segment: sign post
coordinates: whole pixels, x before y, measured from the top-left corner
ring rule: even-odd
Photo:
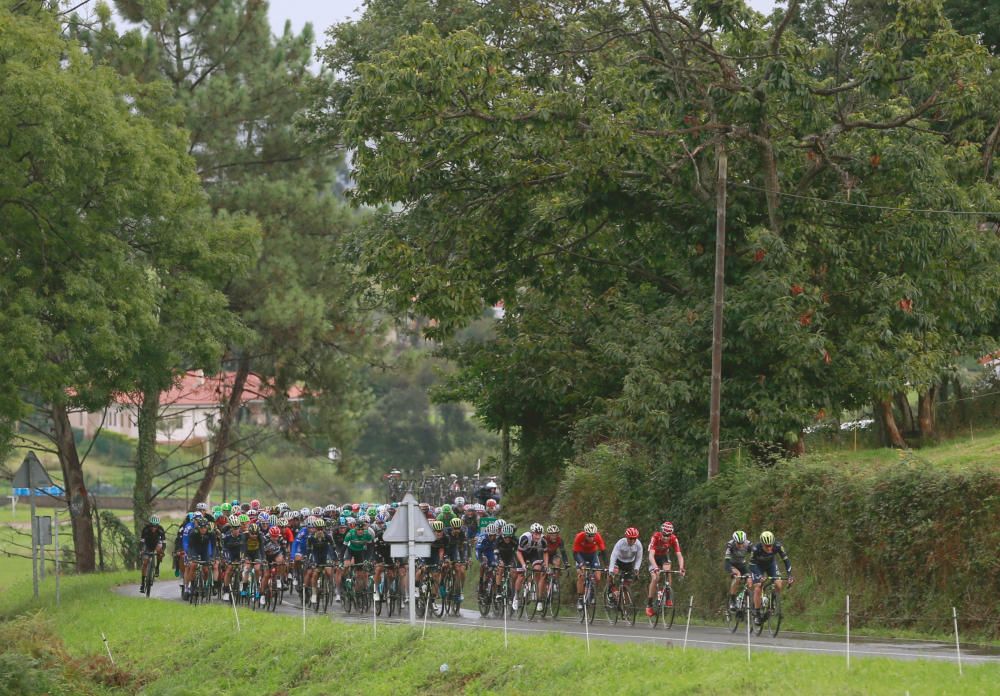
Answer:
[[[434,534],[427,519],[419,509],[417,501],[411,492],[407,492],[400,503],[400,507],[388,525],[383,535],[383,539],[391,544],[391,556],[399,558],[404,557],[408,558],[408,573],[409,619],[412,626],[416,624],[415,595],[415,558],[430,556],[430,543],[434,541]]]
[[[30,500],[30,521],[32,533],[32,569],[34,597],[37,599],[39,595],[38,586],[39,575],[38,558],[38,551],[41,541],[36,513],[35,496],[41,492],[51,495],[54,489],[58,495],[59,489],[54,487],[51,479],[33,451],[29,451],[25,457],[20,468],[14,475],[13,484],[15,496],[28,495]],[[44,579],[44,567],[42,573]]]

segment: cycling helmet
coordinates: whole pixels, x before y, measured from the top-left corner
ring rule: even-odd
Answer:
[[[220,505],[216,505],[211,508],[213,514],[221,511],[221,507]]]
[[[773,533],[769,531],[763,531],[760,536],[760,543],[764,545],[773,545],[775,540]]]
[[[229,526],[236,527],[240,526],[240,520],[239,516],[234,514],[229,516],[228,520]]]
[[[497,488],[497,484],[493,481],[490,481],[486,483],[485,487],[492,490]]]
[[[235,504],[231,506],[231,512],[235,514],[241,514],[243,511],[240,505],[236,504]]]
[[[584,533],[590,535],[595,535],[599,532],[596,524],[592,523],[586,523],[583,528]]]
[[[255,523],[251,523],[248,528],[248,532],[251,534],[255,534],[259,532],[259,528],[257,524]]]
[[[418,508],[423,511],[425,511],[429,509],[429,504],[425,502],[422,502],[418,503]]]
[[[507,524],[506,520],[502,518],[498,518],[496,521],[502,530],[503,526]]]
[[[486,525],[485,531],[489,535],[495,535],[499,533],[500,529],[499,525],[495,522]]]
[[[491,498],[486,501],[485,507],[489,509],[495,508],[497,505],[497,501]]]
[[[281,534],[280,529],[276,526],[269,528],[268,535],[273,538],[278,538]]]
[[[458,507],[464,506],[466,501],[465,501],[464,497],[459,496],[455,498],[454,503],[455,506],[460,506]]]
[[[240,503],[238,499],[234,499],[231,501],[231,505],[234,507],[240,505]]]
[[[339,517],[339,525],[342,526],[346,526],[347,522],[347,520],[344,516],[340,516],[342,517]]]
[[[375,507],[371,507],[367,509],[367,514],[369,518],[374,518],[378,515],[378,511]]]
[[[248,509],[247,514],[253,519],[254,519],[258,516],[259,512],[258,510],[252,509]]]
[[[317,518],[314,522],[314,527],[321,528],[325,528],[326,524],[325,520],[321,517]]]
[[[625,539],[638,539],[639,535],[639,531],[634,527],[630,527],[625,530]]]
[[[732,538],[733,542],[737,544],[742,544],[747,541],[747,537],[745,532],[741,530],[738,530],[733,533]]]
[[[271,517],[268,513],[264,512],[260,512],[258,516],[258,522],[265,524],[269,523]]]
[[[462,526],[462,522],[460,518],[454,516],[449,523],[451,527],[457,529]]]
[[[291,512],[290,510],[289,517],[292,519],[301,519],[302,515],[300,511],[296,510],[292,510]]]
[[[320,516],[324,513],[324,508],[320,506],[316,506],[311,509],[311,514],[315,516]]]
[[[356,521],[354,517],[350,516],[346,518],[346,520],[347,526],[352,527],[356,526]]]
[[[552,524],[546,528],[546,534],[553,535],[557,535],[560,533],[560,529],[558,525]]]
[[[222,511],[227,513],[231,512],[232,508],[231,504],[227,502],[228,503],[224,503],[219,507]]]
[[[674,533],[674,529],[673,524],[668,521],[664,521],[661,526],[661,530],[662,534],[668,536]]]
[[[196,510],[201,511],[205,511],[209,509],[209,507],[207,503],[203,502],[200,502],[196,504]]]
[[[281,502],[277,504],[276,509],[281,512],[287,511],[289,508],[288,504],[284,502]]]
[[[299,511],[302,516],[306,517],[313,513],[311,513],[311,509],[307,507],[302,507]]]
[[[452,507],[451,505],[446,503],[446,504],[442,505],[440,509],[441,513],[445,514],[449,514],[452,513]]]
[[[200,529],[208,528],[210,525],[209,521],[204,518],[202,518],[197,521],[197,527]]]
[[[323,508],[323,512],[326,513],[333,513],[337,511],[336,505],[330,504]]]
[[[248,515],[246,514],[241,514],[239,517],[240,523],[243,524],[249,523],[250,520]]]
[[[444,523],[438,520],[434,520],[431,524],[433,530],[437,532],[439,531],[443,531],[444,527]]]
[[[376,521],[383,524],[386,522],[386,515],[383,513],[379,513],[376,518]]]
[[[503,526],[502,531],[502,536],[507,537],[513,536],[515,534],[516,528],[513,524],[508,523]]]
[[[151,515],[149,519],[149,524],[154,525],[158,525],[160,521],[159,520],[158,516],[154,515]]]
[[[361,515],[357,518],[356,522],[359,527],[362,527],[368,524],[369,519],[366,515]]]
[[[192,513],[191,512],[192,517],[196,522],[200,519],[202,518],[202,514],[200,511],[196,511]]]
[[[355,503],[351,505],[351,508],[352,512],[358,512],[360,509],[360,504],[356,503]]]
[[[260,508],[260,501],[256,499],[254,499],[250,501],[250,508],[256,510]]]
[[[529,531],[534,534],[535,533],[541,534],[544,530],[543,526],[538,522],[530,524]]]

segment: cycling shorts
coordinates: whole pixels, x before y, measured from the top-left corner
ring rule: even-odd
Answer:
[[[315,549],[310,553],[309,558],[310,563],[315,565],[326,564],[336,560],[335,556],[332,548],[327,548],[323,549]]]
[[[616,566],[621,579],[634,579],[637,577],[635,567],[636,563],[626,563],[628,564],[617,563]]]
[[[240,558],[240,552],[238,549],[234,550],[230,550],[223,548],[221,554],[221,560],[227,563],[235,563],[239,562]]]
[[[260,563],[263,559],[263,555],[261,549],[258,549],[254,551],[246,551],[245,556],[245,560],[249,561],[253,563]]]
[[[661,569],[666,564],[671,564],[671,559],[669,555],[654,555],[654,559],[655,565],[657,569]]]
[[[359,564],[363,563],[366,559],[366,550],[364,549],[356,551],[347,549],[347,554],[354,564]]]
[[[747,567],[745,563],[731,563],[731,567],[736,570],[742,575],[748,575]]]
[[[203,553],[200,553],[194,550],[189,549],[185,557],[186,562],[207,562],[211,560],[211,559],[207,551]]]
[[[538,549],[522,551],[522,555],[525,561],[525,565],[537,563],[543,561],[542,551]]]
[[[778,576],[777,558],[771,560],[769,568],[762,568],[756,564],[750,564],[750,575],[751,573],[753,583],[760,583],[765,577],[769,577],[773,578]]]
[[[575,561],[580,565],[596,569],[600,568],[599,558],[597,552],[589,553],[575,552],[574,557]]]
[[[485,549],[477,552],[477,559],[481,563],[491,566],[496,566],[496,557],[493,549]]]

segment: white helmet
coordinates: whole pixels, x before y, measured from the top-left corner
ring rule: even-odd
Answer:
[[[311,509],[307,507],[304,507],[299,510],[301,516],[303,517],[307,517],[311,515]]]
[[[490,481],[486,483],[485,487],[489,489],[497,489],[497,485],[494,481]]]
[[[532,533],[543,533],[544,529],[542,525],[536,522],[531,524],[529,530]]]
[[[465,505],[465,501],[464,497],[458,496],[460,497],[456,497],[454,501],[454,505],[459,506],[463,506]]]

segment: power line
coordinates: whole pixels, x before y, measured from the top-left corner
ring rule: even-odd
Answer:
[[[1000,211],[965,211],[905,208],[831,200],[816,197],[784,192],[774,192],[764,188],[733,181],[733,185],[765,193],[775,193],[783,197],[841,206],[908,213],[937,214],[971,216],[995,216],[1000,215]]]

